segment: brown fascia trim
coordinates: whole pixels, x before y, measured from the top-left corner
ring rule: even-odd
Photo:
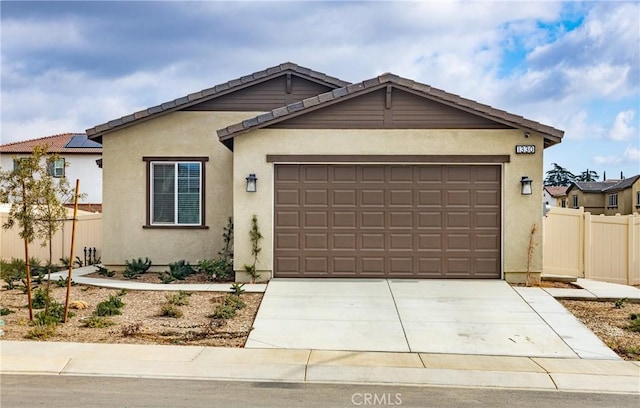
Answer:
[[[142,156],[142,160],[146,162],[155,161],[191,161],[208,162],[210,157],[206,156]]]
[[[443,163],[459,163],[498,164],[510,162],[510,155],[266,155],[266,161],[270,163],[372,163]]]

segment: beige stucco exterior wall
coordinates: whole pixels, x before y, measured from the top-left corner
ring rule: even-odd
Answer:
[[[247,118],[255,116],[258,112],[174,112],[150,121],[144,122],[103,136],[103,247],[100,254],[105,265],[122,265],[125,260],[148,256],[156,267],[183,259],[192,262],[202,259],[215,257],[222,246],[222,230],[233,213],[232,178],[233,153],[218,141],[216,130]],[[144,228],[146,220],[146,165],[142,156],[209,156],[209,161],[205,163],[206,183],[204,189],[206,196],[206,224],[209,229],[166,229]]]
[[[618,194],[618,207],[612,208],[605,207],[604,214],[607,215],[617,215],[615,214],[628,215],[640,211],[640,208],[636,207],[638,203],[636,203],[637,197],[637,193],[640,189],[640,178],[629,188],[614,192]],[[610,191],[603,194],[604,198],[604,205],[608,206]]]
[[[533,134],[526,139],[522,130],[304,130],[260,129],[234,138],[234,156],[233,173],[235,237],[235,271],[243,271],[243,265],[251,263],[249,231],[253,214],[257,215],[260,229],[264,238],[257,268],[265,278],[271,277],[273,261],[273,164],[266,161],[266,154],[383,154],[510,155],[510,162],[503,165],[503,273],[509,281],[523,281],[527,268],[527,251],[532,226],[538,226],[532,240],[536,245],[529,269],[538,274],[542,269],[542,214],[543,140],[541,136]],[[254,172],[258,178],[258,192],[247,194],[245,176]],[[523,175],[534,179],[532,195],[522,196],[520,180]],[[535,144],[537,153],[531,155],[515,155],[515,147],[519,144]]]
[[[605,208],[606,203],[605,202],[606,197],[601,193],[585,193],[576,188],[570,192],[568,199],[568,205],[573,209],[573,196],[578,196],[578,207],[583,207],[585,212],[589,212],[594,215],[604,214]]]

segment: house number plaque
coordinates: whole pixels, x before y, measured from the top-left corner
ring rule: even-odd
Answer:
[[[516,151],[515,149],[516,154],[535,154],[535,145],[516,145]]]

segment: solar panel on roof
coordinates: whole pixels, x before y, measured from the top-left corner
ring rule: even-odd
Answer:
[[[87,135],[74,135],[65,146],[65,148],[102,148],[101,144],[94,141],[88,139]]]

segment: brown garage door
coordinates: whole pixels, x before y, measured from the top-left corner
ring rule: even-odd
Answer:
[[[336,165],[314,164],[286,165],[275,165],[274,277],[385,277],[408,278],[500,278],[500,225],[501,219],[500,166],[442,165]]]

